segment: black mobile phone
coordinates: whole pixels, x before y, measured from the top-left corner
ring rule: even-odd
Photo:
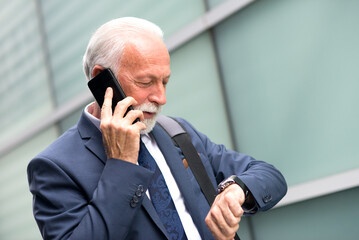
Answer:
[[[104,100],[105,93],[107,88],[111,87],[113,90],[112,109],[113,113],[118,102],[126,98],[126,96],[116,77],[110,69],[105,69],[97,75],[88,82],[88,86],[100,107],[102,107]],[[125,115],[131,110],[133,110],[133,106],[130,106],[127,110],[125,114]],[[139,120],[137,118],[135,122]]]

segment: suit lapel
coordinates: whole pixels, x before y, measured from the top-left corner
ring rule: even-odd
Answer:
[[[80,135],[85,142],[84,144],[88,150],[92,152],[95,155],[104,163],[106,162],[106,154],[103,146],[102,139],[102,135],[99,129],[86,117],[84,112],[83,112],[77,126]]]
[[[202,235],[203,231],[202,229],[203,225],[203,220],[202,220],[198,210],[199,209],[198,202],[195,197],[190,178],[183,164],[182,160],[180,156],[176,150],[171,138],[162,128],[156,125],[152,132],[153,135],[167,163],[183,197],[187,208],[195,224],[201,235]]]

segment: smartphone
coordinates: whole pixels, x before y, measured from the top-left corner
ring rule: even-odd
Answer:
[[[123,90],[118,81],[113,73],[110,69],[105,69],[97,75],[88,82],[88,86],[100,107],[102,107],[104,100],[105,93],[107,88],[111,87],[113,90],[112,109],[113,113],[118,102],[126,98],[126,96]],[[133,110],[133,106],[130,106],[127,110],[124,116],[131,110]],[[136,119],[134,123],[140,120]]]

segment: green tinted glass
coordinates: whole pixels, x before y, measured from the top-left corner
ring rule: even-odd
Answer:
[[[0,63],[1,67],[0,90],[0,100],[1,98],[0,110],[1,114],[0,121],[1,132],[0,137],[0,144],[7,142],[8,140],[20,135],[22,131],[27,130],[36,119],[40,121],[40,117],[49,113],[52,109],[53,103],[52,103],[42,45],[42,40],[38,20],[36,16],[36,8],[33,1],[22,1],[18,0],[2,4],[0,11],[0,21],[1,25],[0,38]]]
[[[19,146],[0,158],[0,167],[1,171],[0,178],[0,233],[1,239],[7,240],[8,239],[41,239],[40,233],[35,222],[32,211],[32,196],[30,192],[27,179],[26,170],[29,161],[47,146],[52,141],[56,139],[57,135],[57,130],[53,127],[33,137],[31,141],[25,143]]]
[[[204,6],[202,1],[185,0],[167,1],[163,0],[157,1],[147,1],[143,0],[139,1],[88,1],[82,0],[65,2],[59,0],[55,1],[41,1],[47,34],[51,63],[55,85],[57,101],[60,105],[70,100],[77,94],[83,91],[87,91],[86,82],[82,69],[82,57],[92,33],[101,25],[110,19],[127,16],[133,16],[147,19],[159,25],[165,33],[165,37],[169,36],[201,15],[204,11]]]
[[[314,179],[359,167],[359,149],[357,145],[359,110],[356,105],[359,100],[357,92],[359,88],[359,69],[357,65],[359,61],[359,32],[355,30],[359,17],[357,13],[359,2],[324,1],[259,1],[252,4],[215,28],[221,62],[235,128],[236,137],[240,150],[256,157],[270,162],[282,170],[290,185]]]
[[[232,147],[230,140],[229,130],[224,105],[214,54],[209,35],[208,33],[204,33],[194,40],[171,53],[171,78],[167,87],[167,103],[164,108],[164,113],[173,116],[180,116],[190,121],[196,128],[210,137],[215,142],[224,144],[228,147]]]

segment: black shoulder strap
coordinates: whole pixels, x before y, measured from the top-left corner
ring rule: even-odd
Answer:
[[[211,182],[211,181],[199,156],[196,150],[191,141],[190,136],[185,129],[179,122],[172,118],[163,115],[159,115],[157,119],[157,123],[166,131],[175,143],[179,146],[183,153],[196,179],[210,206],[212,205],[217,194],[217,193]],[[234,240],[240,240],[237,232]]]
[[[172,139],[181,149],[196,179],[210,206],[211,206],[214,201],[216,195],[216,191],[212,184],[210,179],[200,158],[195,148],[192,143],[189,135],[182,125],[178,122],[172,118],[162,115],[157,118],[157,123],[167,132]]]

